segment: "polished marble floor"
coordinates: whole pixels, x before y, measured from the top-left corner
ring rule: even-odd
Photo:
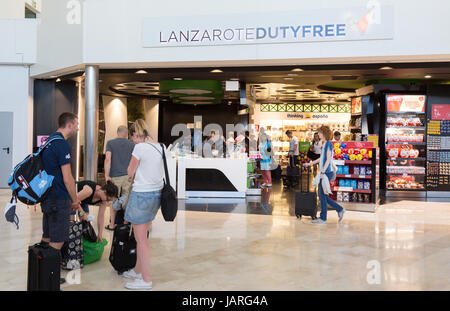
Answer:
[[[403,200],[394,202],[378,207],[374,213],[348,211],[342,223],[338,225],[336,212],[330,211],[327,225],[313,225],[308,218],[298,220],[292,216],[291,193],[284,193],[275,189],[269,195],[265,193],[259,202],[257,198],[242,202],[211,202],[203,203],[199,201],[182,202],[176,221],[172,223],[165,223],[160,213],[153,223],[149,241],[152,255],[151,268],[154,291],[167,290],[183,291],[194,290],[273,290],[277,291],[330,290],[450,290],[450,202],[432,203]],[[0,218],[0,290],[26,290],[27,246],[40,240],[41,232],[41,211],[20,205],[17,210],[20,220],[20,229]],[[80,285],[64,284],[62,289],[66,291],[95,290],[124,290],[125,279],[115,273],[111,267],[108,258],[110,247],[109,242],[101,261],[85,266],[81,271]],[[10,191],[0,189],[0,203],[3,207],[9,198]],[[112,233],[107,232],[105,237],[111,242]]]

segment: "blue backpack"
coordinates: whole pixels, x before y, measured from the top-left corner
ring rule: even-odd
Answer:
[[[54,137],[49,139],[39,148],[38,152],[29,155],[20,163],[15,167],[8,181],[8,185],[12,190],[13,196],[26,205],[34,205],[43,201],[45,197],[51,189],[54,178],[54,176],[48,174],[45,170],[41,157],[41,153],[50,142],[60,139],[64,139],[60,137]]]

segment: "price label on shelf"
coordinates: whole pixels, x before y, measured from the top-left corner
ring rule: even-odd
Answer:
[[[345,160],[334,160],[334,164],[337,165],[345,165]]]

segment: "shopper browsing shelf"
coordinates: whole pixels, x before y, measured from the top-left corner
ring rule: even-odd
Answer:
[[[335,180],[336,173],[333,168],[333,145],[331,141],[332,136],[332,132],[328,126],[322,126],[319,130],[319,137],[323,144],[322,152],[320,158],[309,163],[305,163],[304,166],[307,167],[319,163],[319,172],[314,181],[313,185],[318,187],[319,191],[319,196],[321,208],[320,218],[313,220],[313,223],[320,224],[326,224],[327,218],[327,209],[329,204],[337,211],[339,218],[339,222],[341,222],[345,213],[345,209],[329,197],[331,193],[330,181]]]
[[[315,134],[314,132],[314,138],[309,150],[308,154],[308,158],[309,158],[314,161],[315,160],[319,159],[322,151],[322,148],[323,146],[318,133],[317,131]],[[317,164],[315,165],[314,166],[314,174],[316,174],[318,164]]]
[[[339,131],[335,131],[333,135],[334,140],[332,141],[339,142],[341,141],[341,133]]]
[[[147,236],[150,226],[156,215],[160,207],[161,201],[161,191],[163,187],[164,165],[162,155],[162,146],[155,141],[149,134],[148,127],[144,120],[139,119],[132,125],[133,136],[133,140],[137,143],[133,151],[131,160],[128,169],[128,174],[130,181],[132,181],[132,188],[125,213],[125,220],[132,224],[133,229],[137,245],[137,259],[136,266],[132,269],[123,273],[123,277],[134,279],[134,282],[130,282],[125,285],[126,289],[137,290],[147,290],[152,288],[152,284],[150,274],[150,250]]]
[[[290,140],[290,147],[288,155],[289,155],[289,166],[292,167],[296,167],[299,163],[298,159],[299,153],[299,139],[295,136],[293,135],[292,131],[288,130],[287,132],[286,130],[286,134]]]
[[[263,188],[267,187],[268,188],[272,187],[271,170],[272,150],[271,147],[272,145],[268,135],[265,133],[265,129],[261,127],[259,142],[259,147],[262,157],[260,162],[261,172],[263,176],[263,182],[262,186]]]

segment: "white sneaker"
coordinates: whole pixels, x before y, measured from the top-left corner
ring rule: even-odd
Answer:
[[[136,274],[134,270],[135,269],[131,269],[127,271],[122,274],[123,276],[123,277],[131,279],[142,279],[142,274]]]
[[[126,283],[125,288],[132,290],[148,290],[152,289],[152,282],[146,282],[142,279],[136,279],[132,282],[130,282]]]
[[[268,188],[271,188],[272,186],[272,184],[266,184],[267,189]]]
[[[344,208],[340,211],[342,212],[338,212],[339,219],[339,223],[342,221],[344,214],[346,211]]]
[[[312,223],[315,224],[326,224],[326,221],[325,221],[320,218],[319,218],[312,220]]]

